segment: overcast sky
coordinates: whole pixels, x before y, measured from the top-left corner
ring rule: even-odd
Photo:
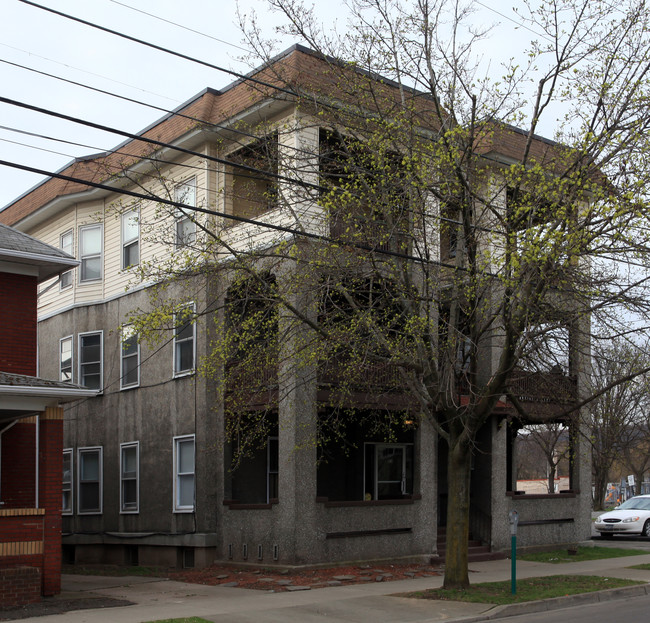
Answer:
[[[161,111],[124,101],[8,64],[13,63],[171,110],[208,86],[219,90],[234,80],[232,76],[125,40],[14,0],[1,0],[3,17],[0,24],[0,96],[126,131],[137,132],[165,114]],[[40,4],[229,69],[246,72],[249,68],[238,59],[244,54],[242,36],[237,25],[237,3],[232,0],[39,0]],[[124,138],[0,102],[0,160],[19,163],[49,171],[58,171],[74,158],[109,149],[122,142]],[[497,65],[499,57],[511,56],[530,35],[498,13],[513,17],[512,6],[522,0],[493,0],[475,16],[477,21],[495,25],[487,52]],[[43,180],[43,176],[0,165],[0,208]],[[314,0],[324,23],[346,27],[345,9],[340,0]],[[254,7],[265,30],[271,35],[278,18],[268,13],[263,0],[242,0],[239,4],[242,11],[247,12]],[[8,128],[60,139],[55,141],[13,132]],[[289,47],[294,41],[285,39],[281,47]],[[58,140],[80,143],[84,146],[63,143]]]

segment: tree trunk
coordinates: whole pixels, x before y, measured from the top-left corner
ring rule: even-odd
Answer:
[[[602,470],[596,470],[594,477],[594,510],[601,510],[604,508],[604,504],[607,487],[607,472],[603,473]]]
[[[448,483],[447,536],[444,588],[465,588],[469,587],[468,564],[469,517],[470,491],[471,452],[469,447],[451,438],[449,446],[448,465]]]

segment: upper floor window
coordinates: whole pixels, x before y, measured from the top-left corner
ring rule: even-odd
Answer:
[[[278,199],[277,179],[278,171],[278,135],[276,131],[266,136],[258,139],[230,154],[227,159],[232,163],[232,174],[229,198],[232,204],[232,213],[246,218],[254,218],[268,210],[277,207]],[[229,219],[226,224],[232,225],[237,222]]]
[[[60,249],[70,255],[74,255],[74,247],[73,249],[74,240],[73,231],[70,230],[60,235]],[[64,289],[70,287],[72,284],[72,269],[61,274],[60,279],[60,289]]]
[[[103,332],[88,333],[79,335],[79,348],[78,352],[79,362],[79,383],[84,386],[91,389],[102,389]]]
[[[196,225],[188,209],[177,208],[175,212],[176,228],[176,233],[175,237],[176,245],[181,246],[193,245],[196,237]],[[189,206],[196,206],[196,178],[191,178],[185,182],[176,186],[174,190],[174,201]]]
[[[68,382],[72,382],[72,374],[73,366],[72,361],[73,339],[72,335],[67,337],[62,338],[59,343],[60,346],[59,351],[60,381]]]
[[[73,483],[73,453],[72,449],[65,449],[63,452],[62,487],[62,514],[71,514],[73,511],[73,501],[72,497]]]
[[[195,307],[193,303],[184,307],[174,315],[174,374],[179,375],[192,372],[194,368],[195,350]]]
[[[80,282],[102,279],[102,234],[103,230],[102,225],[93,225],[91,226],[84,226],[79,229],[79,253],[81,262],[80,271]]]
[[[138,334],[134,332],[133,327],[127,326],[122,330],[121,349],[121,369],[120,388],[124,389],[137,386],[139,385],[139,347]]]
[[[139,236],[140,232],[139,221],[139,209],[135,208],[122,214],[121,220],[122,240],[122,269],[126,269],[139,263]]]
[[[103,456],[102,447],[93,447],[89,448],[79,448],[78,453],[78,514],[97,514],[102,513],[103,507]]]

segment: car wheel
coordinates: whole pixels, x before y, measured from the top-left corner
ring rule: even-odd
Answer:
[[[650,537],[650,520],[647,520],[644,525],[642,533],[644,537]]]

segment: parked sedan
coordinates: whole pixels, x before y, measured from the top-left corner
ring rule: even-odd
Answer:
[[[600,515],[596,520],[594,528],[604,537],[612,537],[616,534],[637,534],[650,537],[650,495],[641,495],[630,498],[617,507],[612,511]]]

